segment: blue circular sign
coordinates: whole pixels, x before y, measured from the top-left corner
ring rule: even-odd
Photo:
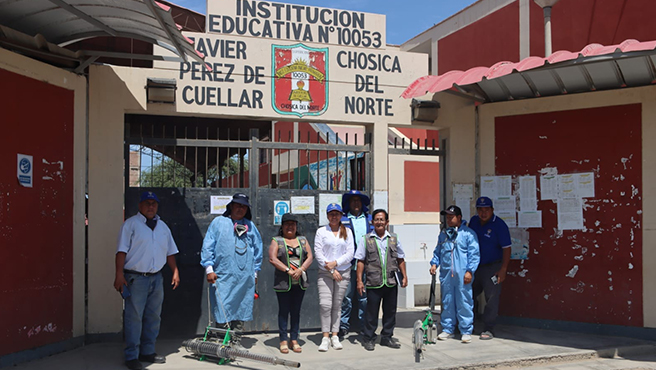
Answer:
[[[275,210],[276,214],[281,215],[282,215],[289,212],[289,206],[284,202],[280,202],[276,204]]]
[[[22,173],[27,174],[30,172],[31,168],[31,164],[29,160],[25,158],[22,158],[19,163],[19,169]]]

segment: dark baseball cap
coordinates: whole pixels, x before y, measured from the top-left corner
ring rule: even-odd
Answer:
[[[440,212],[441,215],[451,215],[462,216],[462,212],[460,208],[458,206],[452,205],[446,209]]]
[[[297,218],[294,214],[290,213],[285,213],[282,217],[281,223],[284,223],[288,221],[292,221],[298,223],[298,219]]]

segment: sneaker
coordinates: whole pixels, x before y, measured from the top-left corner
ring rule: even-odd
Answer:
[[[365,349],[365,350],[369,351],[373,351],[375,348],[375,344],[374,340],[366,340],[368,341],[364,341],[363,345]]]
[[[327,352],[330,346],[330,342],[331,344],[330,338],[326,337],[323,337],[322,341],[318,349],[319,351],[323,352]]]
[[[445,340],[449,339],[454,338],[454,335],[451,333],[449,333],[444,331],[440,333],[437,338],[439,339],[437,340]]]
[[[463,334],[461,337],[461,342],[464,343],[470,343],[472,339],[471,335],[469,334]]]
[[[338,332],[338,337],[340,341],[343,341],[345,337],[348,333],[348,330],[346,329],[340,328]]]
[[[331,344],[334,350],[339,350],[343,349],[343,347],[339,340],[338,336],[334,336],[334,334],[331,338]]]

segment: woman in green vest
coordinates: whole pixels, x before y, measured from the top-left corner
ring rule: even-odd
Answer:
[[[297,353],[303,351],[298,342],[298,338],[300,330],[300,312],[305,291],[309,285],[306,272],[313,260],[312,253],[306,238],[298,233],[298,221],[292,213],[287,213],[282,216],[282,223],[278,236],[274,237],[269,247],[269,261],[275,267],[274,280],[274,289],[277,295],[279,308],[278,318],[280,343],[280,353],[289,353],[289,347],[288,340],[291,339],[292,350]],[[291,326],[288,336],[288,321]]]

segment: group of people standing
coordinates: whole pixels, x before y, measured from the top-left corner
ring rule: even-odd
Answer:
[[[316,283],[318,287],[322,338],[318,351],[342,350],[341,340],[349,332],[351,320],[359,324],[364,349],[374,351],[380,306],[383,310],[380,345],[400,349],[400,344],[393,334],[395,325],[398,288],[408,286],[403,247],[396,235],[388,231],[389,213],[380,208],[369,214],[370,198],[356,189],[342,195],[342,202],[328,204],[326,211],[328,225],[317,228],[312,249],[306,237],[300,234],[297,215],[288,213],[283,216],[278,235],[274,236],[269,246],[269,261],[274,268],[273,287],[278,299],[278,317],[281,353],[303,352],[299,342],[301,305],[306,290],[312,282],[308,280],[307,270],[316,258],[319,269]],[[457,322],[464,342],[470,342],[473,325],[473,297],[483,291],[487,302],[484,317],[486,327],[480,339],[491,339],[498,309],[498,299],[510,256],[510,237],[504,221],[493,215],[492,200],[483,196],[477,200],[478,216],[474,216],[470,222],[471,229],[464,224],[459,207],[452,206],[440,213],[446,216],[447,228],[440,234],[431,263],[430,274],[435,274],[439,266],[443,308],[441,322],[443,331],[437,338],[444,340],[453,337]],[[180,280],[174,256],[178,251],[169,229],[157,214],[159,200],[153,192],[144,192],[141,197],[138,214],[126,220],[119,235],[114,286],[125,298],[124,330],[126,343],[125,362],[128,369],[143,369],[141,362],[164,363],[166,358],[155,353],[155,341],[158,334],[163,296],[162,267],[167,263],[173,272],[171,284],[175,290]],[[212,221],[204,239],[200,257],[210,289],[211,316],[218,326],[233,329],[231,346],[239,348],[244,322],[253,320],[254,293],[262,263],[262,238],[252,219],[248,195],[238,193],[233,196],[224,213]],[[350,318],[357,311],[358,318]]]

